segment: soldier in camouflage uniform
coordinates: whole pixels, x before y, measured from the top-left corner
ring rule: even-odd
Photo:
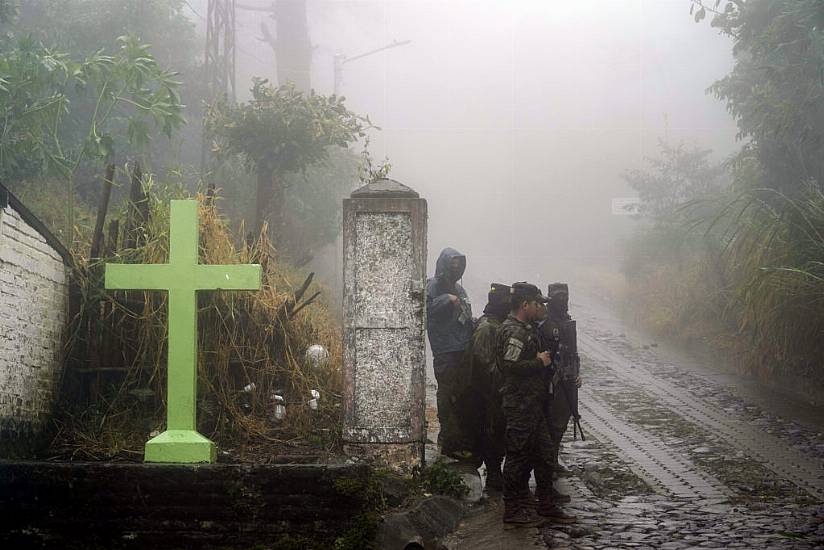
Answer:
[[[566,283],[551,283],[547,289],[550,299],[547,318],[540,327],[542,338],[553,346],[553,353],[556,366],[556,371],[552,377],[550,389],[552,396],[548,413],[550,433],[552,437],[552,463],[554,472],[560,472],[559,455],[560,444],[574,410],[577,410],[577,396],[581,381],[579,368],[580,360],[577,351],[577,346],[575,324],[568,312],[569,291]]]
[[[466,353],[467,358],[471,363],[471,389],[469,394],[473,396],[472,410],[468,414],[475,419],[474,428],[477,454],[486,466],[486,488],[499,491],[503,489],[503,481],[501,466],[505,452],[504,436],[505,422],[501,408],[501,397],[500,392],[502,380],[497,364],[497,332],[510,311],[510,286],[493,283],[488,294],[488,302],[484,309],[484,314],[479,320]]]
[[[543,316],[543,305],[547,300],[534,285],[521,282],[512,285],[510,302],[511,312],[499,329],[497,339],[498,365],[504,378],[502,393],[502,408],[506,423],[506,460],[503,471],[504,483],[504,523],[513,526],[533,524],[537,519],[531,506],[528,486],[530,472],[534,470],[537,485],[536,494],[539,500],[537,514],[558,522],[571,523],[576,519],[564,513],[553,500],[551,462],[552,443],[545,414],[548,409],[548,395],[545,380],[551,366],[551,356],[549,351],[538,352],[538,336],[532,324]]]

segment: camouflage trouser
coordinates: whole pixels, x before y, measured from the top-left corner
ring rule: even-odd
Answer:
[[[574,385],[574,381],[561,381],[554,389],[552,398],[549,407],[548,420],[549,428],[552,440],[552,465],[554,469],[558,464],[559,452],[562,439],[567,428],[572,415],[570,407],[569,399],[577,398],[577,389]],[[566,384],[566,391],[559,385]]]
[[[488,470],[496,469],[500,470],[506,450],[506,440],[505,435],[506,421],[502,409],[501,398],[497,392],[488,391],[484,395],[482,412],[485,416],[485,421],[482,433],[480,455]]]
[[[467,450],[468,445],[461,426],[462,425],[459,410],[460,403],[459,398],[464,392],[467,381],[464,372],[463,352],[450,352],[433,356],[433,368],[438,387],[436,396],[437,406],[437,413],[440,426],[438,441],[442,453],[449,454],[456,451]]]
[[[527,495],[530,472],[534,469],[536,481],[536,492],[539,496],[551,494],[552,480],[551,462],[552,458],[552,442],[544,412],[541,407],[511,406],[507,404],[505,398],[503,411],[506,421],[505,439],[506,443],[506,458],[503,471],[504,481],[504,499],[516,499]]]

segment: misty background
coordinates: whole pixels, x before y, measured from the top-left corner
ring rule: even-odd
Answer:
[[[307,15],[313,51],[311,85],[319,94],[333,93],[335,53],[351,57],[401,40],[409,43],[345,64],[340,89],[350,110],[367,115],[382,129],[371,131],[370,148],[375,159],[388,158],[392,166],[390,177],[416,189],[429,203],[429,273],[441,248],[451,245],[469,257],[464,282],[479,313],[490,281],[532,280],[544,288],[552,280],[568,277],[573,265],[613,266],[620,254],[620,243],[637,222],[612,213],[612,199],[635,196],[621,177],[624,170],[643,166],[645,157],[656,155],[659,139],[708,147],[719,160],[736,150],[736,125],[719,100],[705,93],[706,88],[732,68],[731,41],[706,24],[696,24],[690,16],[688,0],[475,1],[307,1]],[[237,9],[237,73],[238,101],[247,100],[252,76],[265,76],[276,82],[274,53],[262,40],[261,22],[274,29],[272,19],[264,12]],[[205,33],[206,0],[191,0],[191,17],[198,22],[198,33]],[[244,0],[243,5],[265,7],[272,4],[262,0]]]

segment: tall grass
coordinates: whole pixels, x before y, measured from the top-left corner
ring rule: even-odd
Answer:
[[[797,197],[790,197],[772,189],[760,189],[746,192],[729,205],[738,212],[732,231],[728,232],[728,268],[735,287],[730,304],[738,320],[741,331],[751,337],[756,355],[749,360],[754,363],[759,362],[767,375],[789,372],[822,380],[822,361],[824,357],[824,195],[818,187],[810,185]]]
[[[727,198],[721,196],[687,204],[680,213],[684,215],[682,223],[655,227],[639,232],[628,247],[624,270],[629,284],[629,306],[639,322],[659,334],[690,344],[702,342],[728,351],[731,359],[742,369],[764,380],[777,380],[786,376],[790,385],[807,384],[812,389],[824,390],[824,194],[817,186],[809,185],[799,196],[791,197],[771,189],[751,189]]]
[[[306,277],[282,262],[263,232],[252,245],[231,233],[214,200],[199,194],[200,262],[206,264],[260,263],[264,270],[261,291],[208,291],[198,293],[198,429],[226,449],[233,449],[233,460],[265,460],[296,446],[310,446],[322,453],[336,444],[339,420],[341,348],[340,328],[321,300],[295,313],[295,291]],[[57,455],[97,459],[140,458],[144,442],[165,424],[167,306],[165,292],[109,291],[102,288],[103,262],[164,263],[168,260],[169,193],[151,193],[150,221],[136,230],[142,234],[137,248],[120,251],[112,257],[94,264],[80,254],[76,259],[83,307],[77,319],[93,319],[86,325],[76,323],[71,339],[71,358],[67,371],[68,380],[91,380],[91,398],[81,398],[69,383],[56,423],[57,433],[50,451]],[[305,362],[303,353],[312,344],[322,344],[330,353],[329,361],[315,368]],[[279,421],[274,416],[274,394],[282,395],[286,402],[287,416]],[[311,410],[307,404],[314,388],[321,393],[318,410]],[[117,376],[105,375],[108,367],[123,368]],[[307,296],[318,289],[310,287]]]

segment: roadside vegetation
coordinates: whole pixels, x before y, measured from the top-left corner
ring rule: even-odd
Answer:
[[[366,147],[361,155],[350,150],[372,125],[367,118],[347,110],[343,98],[299,91],[290,82],[278,87],[254,78],[249,101],[232,103],[219,96],[210,102],[204,77],[201,42],[181,0],[32,0],[0,2],[0,182],[21,198],[72,252],[72,293],[62,397],[44,448],[36,449],[37,456],[64,459],[141,460],[144,441],[165,425],[166,301],[164,293],[104,291],[102,281],[105,262],[158,263],[167,261],[169,199],[194,198],[200,201],[201,263],[262,263],[263,289],[256,293],[204,293],[199,302],[199,429],[220,444],[222,460],[267,462],[278,454],[324,455],[338,444],[341,357],[339,327],[326,288],[303,269],[322,247],[335,241],[339,233],[341,199],[360,183],[385,174],[386,167],[373,168]],[[305,351],[315,343],[325,348],[308,359]]]
[[[638,210],[639,228],[626,247],[624,271],[629,283],[628,307],[641,323],[662,335],[687,343],[709,341],[715,349],[724,349],[739,367],[764,381],[789,383],[812,397],[824,390],[824,265],[824,30],[824,7],[815,0],[752,0],[748,2],[694,1],[692,9],[696,22],[709,16],[713,26],[733,38],[735,66],[730,74],[711,85],[707,91],[723,101],[738,124],[742,147],[736,155],[717,164],[709,152],[693,146],[662,143],[660,153],[642,169],[625,172],[624,178],[638,193],[641,200]]]

